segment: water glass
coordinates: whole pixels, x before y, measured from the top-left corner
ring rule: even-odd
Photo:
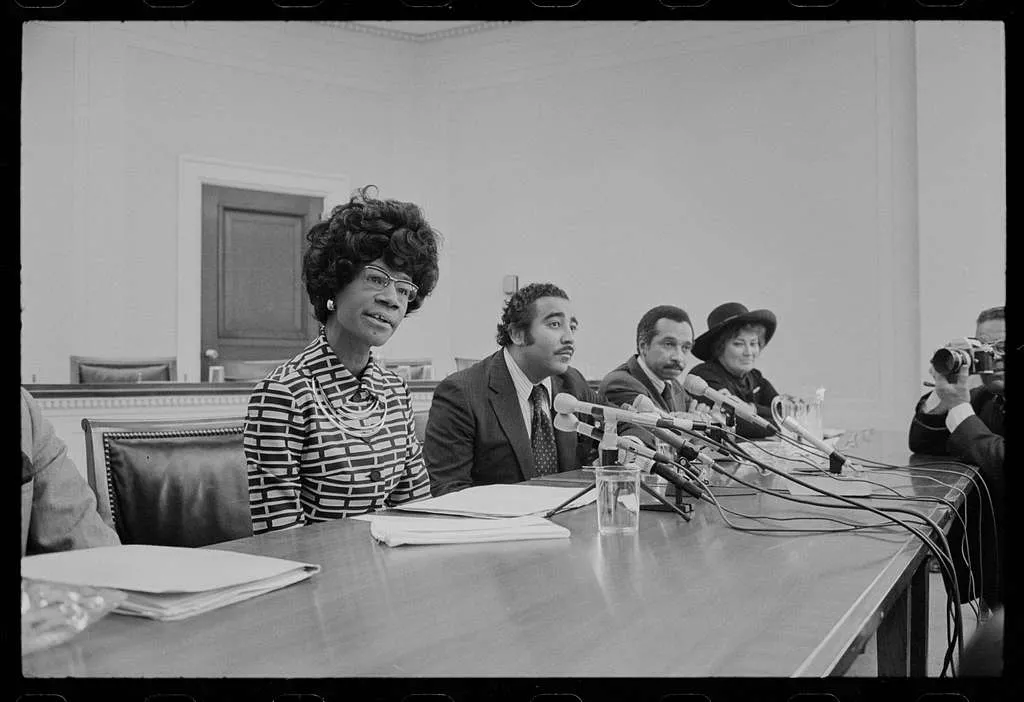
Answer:
[[[594,469],[597,494],[598,528],[600,534],[628,534],[637,532],[640,506],[639,467],[635,464],[598,466]]]

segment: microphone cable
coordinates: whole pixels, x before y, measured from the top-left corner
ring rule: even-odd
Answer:
[[[933,552],[937,558],[947,591],[947,598],[951,593],[958,604],[960,600],[960,591],[952,559],[952,552],[944,532],[933,519],[912,510],[899,508],[879,509],[808,483],[774,468],[752,457],[732,437],[731,448],[737,453],[763,469],[797,483],[814,491],[831,497],[859,509],[869,511],[884,517],[889,513],[898,513],[907,514],[929,525],[942,543],[941,547],[917,527],[895,517],[889,517],[892,521],[908,530]],[[956,648],[962,656],[963,640],[962,613],[957,605],[954,609]],[[952,665],[953,642],[947,650],[941,675],[944,678],[948,666]],[[839,505],[828,505],[819,503],[820,506],[842,507]],[[764,491],[768,494],[776,494],[769,491]]]
[[[948,669],[956,674],[953,659],[955,651],[963,652],[963,628],[962,613],[959,607],[959,585],[952,561],[952,551],[944,532],[935,522],[926,516],[912,510],[902,509],[890,509],[880,510],[806,483],[776,470],[751,456],[738,445],[735,432],[716,429],[715,433],[722,437],[721,442],[710,436],[696,435],[693,431],[680,430],[717,447],[727,454],[733,456],[742,462],[744,458],[763,473],[767,471],[779,475],[855,507],[878,514],[887,520],[885,525],[894,524],[901,526],[919,539],[936,556],[947,594],[947,647],[940,676],[945,677]],[[841,505],[828,504],[781,495],[742,480],[716,466],[715,470],[738,482],[761,492],[792,501],[823,507],[842,508]],[[744,531],[784,531],[810,533],[845,531],[868,528],[863,526],[846,529],[829,529],[809,530],[738,527],[726,517],[722,507],[718,505],[721,516],[730,527]],[[917,528],[896,517],[886,516],[890,512],[905,513],[931,526],[941,542],[941,546]],[[950,615],[953,620],[953,632],[949,627]],[[725,445],[731,439],[731,445]]]

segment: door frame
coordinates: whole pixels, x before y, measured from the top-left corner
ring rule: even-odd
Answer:
[[[345,176],[293,170],[181,154],[178,164],[178,213],[177,330],[177,382],[206,382],[201,376],[201,302],[202,188],[204,184],[310,196],[323,198],[326,209],[347,201],[350,195],[349,178]]]

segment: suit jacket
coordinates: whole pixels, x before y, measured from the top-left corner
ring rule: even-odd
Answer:
[[[759,416],[774,424],[771,409],[771,402],[778,393],[771,383],[756,368],[751,370],[740,379],[728,371],[716,358],[697,365],[691,370],[691,374],[704,379],[711,388],[719,391],[725,389],[738,398],[754,405]],[[735,431],[739,436],[750,439],[761,439],[769,437],[773,433],[737,415]],[[711,401],[701,397],[697,401],[710,405]]]
[[[987,480],[1001,480],[1004,455],[1004,430],[1005,414],[1003,398],[982,387],[971,390],[971,404],[976,416],[966,418],[951,435],[945,424],[946,414],[927,414],[922,411],[922,406],[927,394],[919,400],[909,432],[908,440],[910,451],[935,455],[951,455],[979,466]]]
[[[947,414],[926,414],[921,409],[927,394],[919,400],[909,431],[908,442],[912,452],[942,456],[949,455],[979,466],[987,491],[971,490],[959,511],[967,526],[958,519],[953,519],[947,537],[951,545],[954,568],[960,587],[960,600],[963,604],[981,595],[991,608],[1002,602],[1002,572],[1006,572],[996,548],[1005,544],[1006,535],[1003,531],[1007,516],[1004,462],[1004,427],[1005,417],[1004,398],[980,387],[971,391],[971,404],[976,415],[967,417],[951,435],[945,424]],[[967,552],[972,558],[967,562],[958,546],[966,536]],[[970,578],[973,574],[974,588],[970,587]]]
[[[500,350],[470,367],[447,376],[435,389],[426,427],[423,453],[431,484],[431,494],[435,496],[474,485],[521,482],[536,476],[529,431],[524,422],[514,384]],[[555,430],[559,471],[579,470],[596,456],[596,442],[578,434]],[[580,373],[572,367],[565,374],[552,376],[552,402],[557,393],[566,392],[583,401],[595,402],[596,396]]]
[[[632,403],[638,394],[646,395],[661,409],[667,412],[686,411],[690,396],[674,381],[670,381],[668,385],[671,390],[671,403],[667,403],[662,395],[658,393],[646,372],[639,364],[638,357],[634,355],[606,375],[599,386],[598,399],[600,403],[619,407],[625,403]]]
[[[21,506],[21,533],[22,555],[120,544],[120,540],[113,528],[104,523],[96,509],[96,499],[90,487],[68,456],[66,445],[56,435],[50,422],[44,418],[36,401],[22,387],[21,392],[21,441],[22,463]]]

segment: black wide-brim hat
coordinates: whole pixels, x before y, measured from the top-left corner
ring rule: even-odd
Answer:
[[[726,302],[717,307],[707,316],[708,330],[699,336],[694,342],[692,350],[693,355],[702,360],[708,361],[717,338],[726,331],[751,324],[762,324],[765,328],[764,346],[770,341],[777,327],[777,320],[775,314],[766,309],[761,309],[750,311],[743,304],[736,302]]]

